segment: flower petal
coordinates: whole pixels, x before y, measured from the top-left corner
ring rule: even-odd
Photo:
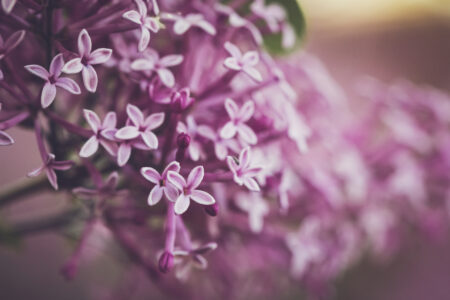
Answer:
[[[237,131],[237,129],[234,123],[230,121],[231,122],[227,122],[224,127],[220,130],[220,136],[224,139],[229,139],[235,136]]]
[[[262,81],[262,77],[260,73],[256,68],[248,66],[244,66],[242,70],[253,79],[256,81],[260,82]]]
[[[102,128],[105,129],[111,129],[116,127],[117,121],[117,116],[115,112],[108,112],[105,117],[102,124]]]
[[[45,168],[44,166],[41,166],[33,170],[27,174],[27,177],[35,177],[41,174],[42,172]]]
[[[97,151],[99,146],[99,142],[96,136],[92,136],[92,137],[88,139],[88,141],[84,144],[79,153],[80,157],[84,157],[84,158],[88,157],[92,155]]]
[[[257,137],[253,130],[248,126],[245,124],[242,123],[237,126],[237,130],[241,139],[247,143],[251,145],[253,145],[257,143]]]
[[[220,160],[224,160],[227,156],[228,154],[228,150],[226,146],[222,143],[216,143],[215,146],[215,153],[216,157]]]
[[[253,116],[255,108],[253,101],[246,101],[240,110],[239,109],[238,117],[240,121],[245,122],[247,121]]]
[[[118,147],[116,143],[108,140],[101,139],[100,142],[100,143],[111,156],[117,156]]]
[[[92,110],[84,109],[83,111],[84,117],[94,132],[97,133],[101,127],[101,123],[100,119],[97,114],[93,111]]]
[[[95,64],[101,64],[106,62],[107,61],[108,61],[112,54],[112,49],[104,48],[99,48],[95,50],[90,54],[89,63],[90,64],[94,65]]]
[[[157,70],[158,75],[162,83],[166,86],[170,88],[174,87],[175,83],[175,79],[173,73],[168,69],[163,68]]]
[[[81,94],[81,90],[78,84],[73,80],[69,78],[58,78],[58,79],[55,84],[57,86],[64,89],[69,92],[76,95]]]
[[[97,74],[95,70],[91,65],[88,65],[83,67],[82,71],[82,75],[85,88],[90,92],[94,93],[96,90],[98,82],[98,79]]]
[[[132,122],[135,126],[140,126],[144,124],[144,116],[141,110],[136,106],[128,103],[126,109],[128,117]]]
[[[120,166],[124,166],[128,161],[131,155],[131,145],[127,143],[123,143],[119,146],[118,155],[118,165]]]
[[[230,98],[227,98],[224,105],[226,110],[228,114],[231,119],[236,119],[239,115],[240,110],[238,106],[235,102],[235,101]]]
[[[227,163],[230,170],[235,174],[238,169],[239,168],[235,160],[232,156],[227,156]]]
[[[230,55],[238,60],[240,60],[242,56],[241,52],[237,46],[229,42],[226,42],[224,45],[224,47],[226,50]]]
[[[258,184],[253,178],[245,177],[243,180],[244,184],[248,189],[252,191],[259,192],[260,190],[260,188]]]
[[[16,3],[16,0],[2,0],[2,6],[5,13],[8,14],[11,12],[14,7]]]
[[[137,127],[131,126],[125,126],[117,131],[115,135],[116,138],[124,140],[128,140],[136,138],[140,135],[140,132],[139,132]]]
[[[179,162],[175,161],[173,161],[167,165],[162,174],[162,177],[165,178],[167,177],[167,173],[170,171],[179,172],[180,168],[180,166]]]
[[[50,183],[55,190],[59,190],[58,189],[57,177],[56,174],[54,170],[50,168],[47,168],[45,169],[47,177]]]
[[[144,59],[143,58],[139,59],[136,59],[136,60],[132,62],[131,67],[132,70],[139,71],[148,70],[152,70],[155,68],[155,64],[154,61],[148,59]]]
[[[45,80],[48,80],[48,78],[50,75],[46,69],[39,65],[26,65],[25,68],[26,70],[35,75]]]
[[[181,55],[169,55],[165,56],[159,60],[159,65],[163,66],[164,67],[170,67],[178,65],[182,63],[183,61],[183,56]]]
[[[46,108],[51,105],[55,98],[56,94],[56,85],[49,82],[46,82],[44,85],[41,95],[41,104],[43,108]]]
[[[185,179],[178,173],[173,171],[169,171],[167,175],[167,178],[171,184],[173,184],[178,190],[182,191],[187,184],[186,183]]]
[[[191,170],[191,171],[188,176],[187,181],[187,183],[188,189],[193,190],[197,188],[199,186],[203,179],[204,175],[204,170],[203,166],[198,166]]]
[[[159,183],[162,178],[160,174],[153,168],[149,167],[142,167],[140,171],[141,174],[144,178],[153,183],[159,185]]]
[[[163,124],[165,118],[165,114],[161,112],[162,113],[156,113],[152,114],[146,118],[144,122],[144,126],[146,126],[147,130],[152,130],[159,127]]]
[[[255,66],[259,61],[259,56],[258,52],[254,51],[249,51],[245,53],[242,59],[242,63],[246,66]]]
[[[239,71],[243,68],[242,67],[239,63],[236,58],[232,57],[229,57],[225,59],[224,64],[227,68],[234,70]]]
[[[89,55],[91,52],[92,44],[91,39],[86,29],[84,29],[79,33],[78,40],[78,47],[79,53],[82,57],[85,56],[89,56]]]
[[[146,27],[142,26],[141,26],[141,34],[138,46],[138,50],[141,52],[143,52],[147,47],[149,43],[150,39],[150,32]]]
[[[190,195],[192,200],[200,204],[205,205],[211,205],[215,203],[216,202],[213,196],[208,193],[204,191],[197,190],[193,190]]]
[[[239,159],[239,166],[242,168],[246,168],[250,165],[251,159],[251,151],[250,147],[246,147],[240,152]]]
[[[18,46],[18,44],[22,41],[25,36],[25,30],[19,30],[21,31],[17,31],[10,35],[8,39],[5,42],[3,46],[4,52],[9,52]],[[2,1],[5,2],[5,0]]]
[[[196,23],[196,26],[200,27],[202,29],[206,32],[211,35],[215,35],[216,34],[216,30],[213,25],[205,20],[201,20]]]
[[[122,15],[122,17],[131,21],[137,24],[142,24],[141,22],[141,18],[140,14],[136,11],[135,10],[131,10],[126,12]]]
[[[78,73],[83,69],[83,66],[81,62],[81,58],[74,58],[66,63],[64,66],[62,71],[65,73],[69,74],[73,74]]]
[[[10,135],[3,131],[0,131],[0,146],[6,146],[10,145],[14,143],[14,141]]]
[[[191,24],[183,18],[179,18],[174,24],[174,25],[173,29],[175,34],[180,35],[184,34],[191,26]]]
[[[169,184],[164,187],[164,192],[168,200],[172,201],[176,201],[176,200],[179,195],[179,194],[176,188],[173,186]]]
[[[148,197],[147,201],[148,205],[152,206],[158,203],[161,199],[163,195],[164,189],[158,185],[155,185],[151,191]]]
[[[157,149],[158,147],[158,140],[156,136],[153,132],[147,130],[147,131],[141,133],[141,136],[145,144],[151,149]]]
[[[177,215],[180,215],[187,211],[188,208],[190,203],[190,198],[189,196],[185,196],[182,192],[177,199],[174,206],[174,210]]]
[[[63,56],[62,54],[58,54],[52,59],[49,70],[49,73],[55,77],[56,78],[58,78],[60,75],[64,66],[64,61]]]
[[[135,0],[135,2],[138,8],[139,12],[139,14],[143,17],[147,15],[147,6],[145,2],[141,0]]]

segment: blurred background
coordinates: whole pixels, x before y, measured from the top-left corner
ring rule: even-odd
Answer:
[[[335,79],[353,101],[358,101],[354,87],[364,75],[375,77],[385,82],[391,82],[400,78],[407,78],[418,85],[430,85],[450,93],[450,0],[300,0],[307,18],[308,28],[304,48],[321,59]],[[73,282],[66,282],[59,274],[59,269],[71,252],[71,247],[63,238],[51,233],[44,233],[30,238],[11,248],[0,247],[0,299],[90,299],[94,288],[101,293],[121,278],[124,268],[108,255],[111,249],[97,249],[92,245],[93,252],[102,252],[100,259],[94,263],[82,263],[79,275]],[[337,299],[348,300],[356,299],[413,300],[429,299],[436,300],[450,300],[450,239],[445,238],[437,242],[411,240],[400,255],[380,265],[369,261],[360,263],[338,279],[335,292]],[[16,142],[13,146],[0,148],[0,188],[12,184],[24,178],[25,174],[40,164],[33,134],[17,130],[10,130]],[[7,219],[13,215],[15,220],[25,220],[29,218],[63,210],[69,201],[63,195],[51,196],[44,193],[15,206],[3,208],[2,217]],[[140,288],[137,283],[137,295]]]

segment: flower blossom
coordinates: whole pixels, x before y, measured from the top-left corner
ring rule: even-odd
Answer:
[[[214,130],[210,126],[204,125],[199,125],[198,128],[198,134],[212,141],[214,146],[215,156],[220,160],[226,159],[229,150],[232,150],[234,152],[239,152],[239,143],[234,139],[224,139]]]
[[[80,33],[78,37],[78,50],[80,57],[75,58],[71,60],[64,65],[63,72],[71,74],[82,72],[82,76],[85,88],[90,92],[94,93],[96,91],[98,83],[98,77],[96,72],[92,65],[101,64],[105,63],[112,55],[112,49],[104,48],[99,48],[93,51],[92,52],[92,42],[90,37],[86,29],[83,29]]]
[[[260,233],[263,228],[264,218],[269,212],[269,206],[259,193],[241,193],[236,196],[235,201],[237,206],[248,214],[249,224],[251,231],[255,233]]]
[[[150,193],[148,197],[148,205],[152,206],[158,203],[162,199],[163,194],[171,201],[177,201],[178,193],[175,187],[167,180],[168,171],[179,172],[180,168],[180,163],[174,161],[167,165],[167,166],[161,174],[153,168],[149,167],[145,167],[141,168],[141,175],[146,179],[151,182],[155,184]]]
[[[207,33],[211,35],[216,35],[216,30],[212,24],[205,20],[205,18],[202,14],[196,13],[191,13],[184,16],[180,16],[175,14],[163,14],[162,17],[166,19],[175,21],[173,29],[176,35],[181,35],[185,33],[192,27],[197,27],[203,30]]]
[[[46,81],[43,88],[41,95],[41,104],[44,109],[51,105],[54,100],[56,96],[56,87],[62,88],[73,94],[80,94],[81,92],[80,88],[77,83],[73,80],[69,78],[60,78],[64,64],[63,54],[58,54],[52,60],[50,65],[49,72],[41,66],[37,65],[30,65],[24,66],[28,71]]]
[[[251,144],[257,144],[257,137],[253,130],[249,126],[245,124],[253,115],[255,108],[254,103],[250,101],[245,102],[243,106],[240,109],[237,105],[230,97],[225,100],[225,108],[230,119],[222,128],[220,132],[220,136],[225,139],[233,138],[237,133],[244,142]]]
[[[174,207],[175,214],[183,214],[188,208],[191,200],[203,205],[211,205],[216,202],[213,196],[206,192],[205,191],[197,190],[197,188],[201,183],[203,179],[204,175],[204,170],[203,166],[196,166],[189,174],[187,180],[182,176],[178,173],[173,171],[169,171],[167,177],[170,182],[180,191],[180,194],[176,200]]]
[[[238,164],[232,156],[227,156],[227,163],[229,168],[232,172],[234,176],[233,177],[235,182],[240,185],[245,185],[249,190],[254,191],[260,191],[260,187],[254,178],[263,170],[261,167],[255,167],[251,166],[252,157],[250,147],[246,147],[240,152]]]
[[[162,83],[166,86],[170,88],[174,87],[175,83],[175,78],[172,72],[167,68],[171,67],[176,66],[182,63],[183,59],[183,55],[168,55],[160,58],[157,52],[153,50],[149,49],[144,54],[144,58],[140,58],[134,61],[131,65],[131,69],[138,71],[155,71],[158,75]]]
[[[151,131],[162,125],[164,118],[164,113],[155,113],[145,118],[141,110],[134,105],[128,104],[126,110],[128,116],[129,124],[115,132],[114,137],[122,141],[118,150],[118,162],[120,166],[123,166],[128,160],[131,154],[131,150],[132,146],[142,149],[152,150],[158,148],[158,140],[156,135]]]
[[[102,123],[100,119],[96,113],[90,110],[85,109],[83,112],[86,120],[90,126],[94,134],[83,146],[80,151],[79,155],[82,157],[88,157],[92,155],[97,151],[100,143],[112,156],[117,155],[117,145],[112,141],[107,139],[103,134],[109,130],[115,129],[117,121],[116,112],[109,112],[106,116]]]
[[[45,171],[48,179],[50,183],[55,190],[58,190],[58,186],[56,173],[55,170],[61,170],[61,171],[70,169],[74,164],[73,162],[68,160],[64,161],[56,161],[55,159],[55,155],[51,153],[50,153],[48,154],[47,155],[47,159],[45,163],[43,165],[27,174],[28,177],[35,177],[39,175],[44,171]]]
[[[224,46],[226,50],[231,56],[225,59],[224,66],[232,70],[238,71],[242,71],[252,78],[254,80],[258,82],[262,81],[262,77],[259,71],[255,67],[259,61],[259,56],[258,52],[254,51],[249,51],[244,54],[242,54],[238,47],[230,42],[225,42]]]
[[[87,197],[89,198],[95,196],[105,197],[118,196],[124,196],[127,194],[127,190],[116,190],[119,180],[119,176],[118,172],[112,172],[101,184],[94,189],[91,189],[83,187],[77,187],[72,190],[72,192],[81,196]]]
[[[201,246],[188,251],[187,250],[175,249],[173,253],[174,257],[175,271],[175,275],[178,279],[182,280],[186,280],[191,272],[192,268],[203,270],[208,267],[208,262],[204,256],[217,248],[217,243],[212,242]]]
[[[150,31],[157,33],[163,25],[159,21],[159,17],[151,17],[147,16],[148,11],[147,6],[145,2],[141,0],[134,0],[138,8],[138,11],[132,10],[128,11],[123,14],[123,17],[139,25],[140,25],[141,34],[139,42],[138,49],[140,52],[144,51],[147,47],[150,41]],[[155,0],[154,2],[153,9],[157,15],[159,11]]]

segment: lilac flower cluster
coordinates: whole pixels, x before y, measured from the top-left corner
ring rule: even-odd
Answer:
[[[370,99],[358,118],[352,115],[348,102],[318,62],[307,55],[275,60],[262,45],[265,34],[280,33],[284,48],[294,47],[296,36],[285,9],[276,3],[232,1],[228,6],[215,1],[119,1],[65,2],[48,0],[45,5],[32,0],[15,2],[2,0],[0,33],[7,39],[0,39],[0,100],[0,146],[10,145],[15,141],[6,131],[12,127],[33,128],[43,165],[27,175],[37,176],[44,172],[55,190],[60,188],[86,205],[83,230],[77,248],[61,270],[68,279],[75,276],[87,240],[98,227],[106,228],[134,263],[142,267],[163,292],[173,296],[183,292],[184,298],[196,298],[181,283],[168,275],[161,278],[161,273],[174,273],[179,280],[192,280],[192,267],[208,270],[213,285],[223,292],[223,298],[233,298],[226,285],[239,286],[244,271],[285,267],[315,293],[351,265],[368,249],[378,256],[392,252],[399,243],[404,222],[434,234],[448,216],[450,151],[449,98],[435,91],[420,90],[407,84],[388,87],[370,81],[362,89]],[[208,265],[205,254],[213,258]],[[81,80],[73,75],[81,72]]]

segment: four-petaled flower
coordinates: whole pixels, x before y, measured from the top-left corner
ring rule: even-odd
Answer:
[[[119,180],[119,176],[118,172],[113,172],[108,176],[104,182],[100,185],[93,189],[82,187],[77,187],[72,190],[72,192],[78,195],[83,197],[90,198],[96,196],[103,197],[120,196],[124,196],[129,192],[126,190],[116,190]]]
[[[236,196],[236,205],[248,214],[249,224],[250,228],[252,232],[257,233],[261,232],[263,228],[263,222],[264,218],[269,212],[269,208],[268,204],[264,200],[259,193],[241,193]]]
[[[98,83],[98,77],[96,72],[92,65],[101,64],[105,63],[112,55],[112,49],[104,48],[99,48],[93,51],[92,50],[92,42],[90,37],[87,31],[84,28],[80,33],[78,37],[78,50],[80,57],[75,58],[66,63],[63,69],[63,72],[71,74],[82,72],[82,76],[85,88],[90,92],[94,93],[96,91]]]
[[[192,27],[196,27],[200,28],[206,32],[211,35],[216,35],[216,30],[212,24],[205,20],[205,18],[202,14],[196,13],[192,13],[185,16],[173,15],[174,14],[167,15],[167,18],[175,20],[174,26],[174,30],[175,34],[181,35],[188,31]]]
[[[168,55],[160,58],[158,53],[151,49],[150,49],[143,53],[144,58],[140,58],[134,61],[131,65],[131,69],[138,71],[155,71],[158,75],[162,83],[166,86],[170,88],[174,87],[175,83],[175,78],[172,72],[167,68],[171,67],[176,66],[182,63],[183,59],[183,55]]]
[[[118,130],[115,134],[115,138],[124,141],[119,145],[118,156],[118,165],[123,166],[128,160],[131,153],[131,147],[134,146],[138,148],[150,150],[158,148],[158,140],[156,136],[152,131],[154,129],[162,125],[165,116],[164,113],[155,113],[145,118],[141,110],[134,105],[128,104],[126,109],[128,117],[128,121],[126,126]]]
[[[146,49],[150,41],[150,30],[155,33],[159,31],[162,26],[159,20],[159,17],[151,17],[147,16],[147,5],[141,0],[135,0],[136,4],[138,8],[138,11],[132,10],[128,11],[123,14],[123,17],[139,25],[141,30],[141,34],[138,46],[138,50],[141,52]],[[154,5],[153,9],[156,14],[158,13],[157,5]]]
[[[175,214],[183,214],[188,208],[190,204],[191,199],[196,202],[203,205],[211,205],[216,202],[213,196],[212,196],[207,192],[195,189],[201,184],[204,176],[204,170],[203,166],[198,166],[190,171],[186,182],[184,177],[178,173],[173,171],[169,171],[167,177],[170,182],[180,191],[180,194],[176,200],[174,207]]]
[[[58,186],[56,173],[55,170],[61,170],[61,171],[70,169],[74,164],[73,162],[68,160],[66,161],[56,161],[55,159],[55,155],[51,153],[50,152],[47,156],[46,162],[43,165],[27,174],[28,177],[35,177],[39,175],[45,170],[48,180],[55,190],[58,190]]]
[[[233,138],[237,133],[244,142],[251,144],[257,144],[257,137],[253,130],[249,126],[245,124],[253,115],[255,108],[255,104],[251,101],[247,101],[240,109],[238,106],[232,99],[228,98],[225,101],[225,108],[230,118],[230,122],[229,120],[220,131],[220,136],[225,139]]]
[[[54,101],[56,94],[56,87],[62,88],[73,94],[80,94],[81,92],[80,88],[77,83],[73,80],[69,78],[60,78],[60,77],[64,64],[63,54],[58,54],[52,60],[50,65],[49,72],[41,66],[37,65],[28,65],[24,67],[31,73],[45,80],[46,82],[44,85],[41,96],[41,104],[43,108],[47,108]]]
[[[251,11],[257,16],[263,19],[267,24],[269,28],[272,32],[278,32],[280,29],[280,24],[286,19],[286,14],[282,6],[276,3],[274,3],[267,5],[264,2],[264,0],[254,0],[250,7]]]
[[[225,67],[226,67],[232,70],[239,71],[243,71],[253,79],[258,82],[262,81],[262,77],[259,71],[255,67],[259,61],[259,56],[258,52],[254,51],[248,51],[243,55],[237,46],[229,42],[225,42],[224,46],[227,51],[231,56],[225,59],[224,63]]]
[[[220,134],[219,134],[209,126],[205,125],[199,125],[198,128],[198,134],[212,141],[214,145],[215,155],[219,160],[223,160],[227,157],[229,149],[235,152],[239,152],[239,143],[234,139],[225,139],[221,138]]]
[[[92,155],[97,151],[100,143],[112,156],[117,156],[117,147],[116,143],[110,140],[104,135],[107,131],[115,129],[117,121],[116,112],[108,112],[105,118],[102,123],[100,119],[96,113],[90,110],[84,109],[83,113],[85,118],[92,130],[94,134],[83,146],[80,151],[79,155],[82,157],[88,157]]]
[[[260,187],[256,181],[253,177],[255,177],[262,171],[262,167],[255,167],[251,166],[251,152],[250,147],[246,147],[240,152],[238,164],[233,157],[229,156],[227,158],[227,163],[234,176],[234,181],[241,186],[244,185],[251,191],[260,191]]]
[[[145,167],[141,168],[141,173],[144,178],[151,182],[155,184],[148,197],[148,204],[151,206],[157,204],[161,199],[164,193],[168,200],[173,201],[177,201],[178,193],[175,187],[167,180],[168,171],[179,172],[180,168],[180,163],[174,161],[167,165],[162,174],[150,167]]]
[[[174,256],[175,272],[176,277],[181,280],[186,280],[188,277],[193,267],[202,270],[206,269],[208,265],[207,261],[203,255],[207,254],[217,248],[217,243],[211,242],[206,244],[188,251],[187,250],[175,249],[173,253]]]

